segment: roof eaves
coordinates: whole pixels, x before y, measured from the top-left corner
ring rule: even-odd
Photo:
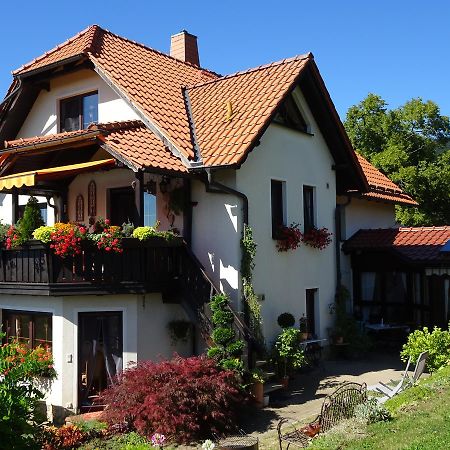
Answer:
[[[115,83],[106,71],[92,54],[88,54],[94,65],[94,70],[113,90],[119,96],[136,112],[142,121],[164,144],[172,153],[175,156],[180,159],[187,168],[191,167],[191,162],[170,140],[170,139],[154,121],[138,106],[128,94]]]
[[[43,66],[38,67],[38,68],[19,73],[13,75],[17,79],[23,79],[28,78],[32,76],[52,69],[53,68],[61,66],[84,59],[87,59],[87,55],[84,53],[80,53],[78,54]]]
[[[134,164],[128,159],[123,156],[121,152],[118,151],[112,146],[108,143],[105,142],[103,136],[99,135],[98,138],[99,146],[109,153],[115,158],[121,162],[129,168],[134,172],[137,172],[143,168]]]

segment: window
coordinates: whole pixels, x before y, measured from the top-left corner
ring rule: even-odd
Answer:
[[[308,127],[298,106],[295,100],[291,94],[286,99],[279,107],[277,112],[274,117],[274,122],[302,132],[308,132]]]
[[[308,186],[303,186],[303,200],[304,222],[304,232],[306,233],[315,227],[315,216],[314,193],[314,187]]]
[[[307,325],[307,329],[308,333],[315,335],[316,334],[315,313],[315,301],[316,293],[317,289],[306,289],[306,311]]]
[[[6,339],[17,338],[20,342],[25,343],[32,348],[35,348],[39,346],[48,347],[52,347],[52,315],[48,313],[42,313],[22,311],[3,310],[3,329],[6,334]]]
[[[98,123],[98,92],[92,92],[87,94],[69,98],[60,101],[60,131],[63,132],[85,129],[89,126],[90,123]]]
[[[285,221],[286,218],[284,197],[285,199],[285,182],[276,180],[271,180],[271,202],[272,224],[272,236],[275,240],[279,235],[280,227],[287,225]]]
[[[146,192],[144,192],[144,226],[154,226],[156,222],[156,196],[153,194]]]

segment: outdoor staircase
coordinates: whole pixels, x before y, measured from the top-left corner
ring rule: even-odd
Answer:
[[[211,344],[210,336],[213,329],[213,325],[211,320],[212,314],[209,303],[213,296],[219,293],[220,291],[206,273],[203,266],[188,246],[184,244],[178,253],[179,259],[176,263],[178,267],[174,267],[173,275],[170,283],[163,292],[163,301],[180,303],[190,319],[193,323],[197,324],[203,339],[207,345]],[[237,338],[243,340],[245,345],[243,355],[244,364],[248,368],[252,366],[252,354],[257,343],[251,331],[235,310],[229,307],[234,319],[232,324]]]

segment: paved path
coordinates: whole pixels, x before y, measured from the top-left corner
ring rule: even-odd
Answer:
[[[253,416],[246,419],[244,428],[247,432],[258,436],[264,441],[268,434],[274,434],[278,420],[282,417],[288,417],[300,421],[306,421],[319,413],[324,397],[345,382],[350,381],[372,385],[380,381],[388,382],[392,379],[400,379],[404,364],[400,361],[398,353],[393,354],[371,354],[367,359],[357,360],[324,360],[318,368],[307,372],[298,374],[295,379],[290,382],[289,390],[271,398],[271,405]],[[272,448],[264,444],[262,448]]]

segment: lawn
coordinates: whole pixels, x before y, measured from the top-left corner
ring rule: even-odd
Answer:
[[[369,426],[355,420],[347,421],[325,435],[315,440],[309,448],[317,450],[327,450],[342,449],[355,450],[359,449],[388,450],[434,450],[450,448],[450,367],[446,366],[434,375],[422,381],[419,385],[409,389],[386,403],[386,407],[393,413],[393,420],[389,422],[380,422]]]

